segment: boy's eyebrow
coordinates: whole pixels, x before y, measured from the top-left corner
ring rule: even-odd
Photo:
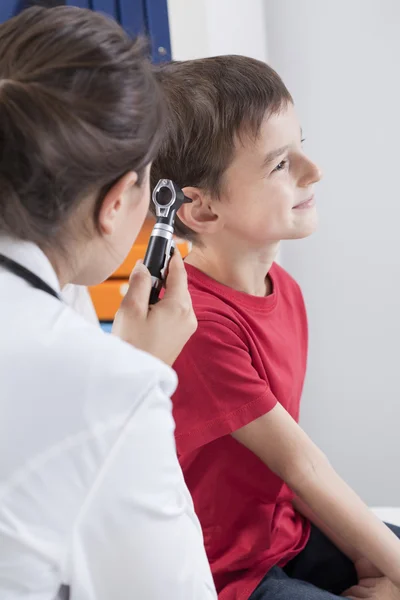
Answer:
[[[273,160],[277,158],[284,153],[289,149],[289,145],[286,145],[279,148],[273,150],[267,154],[263,162],[263,167],[268,166]]]

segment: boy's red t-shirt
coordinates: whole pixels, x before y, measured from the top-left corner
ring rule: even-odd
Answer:
[[[186,265],[193,303],[199,323],[197,331],[187,344],[174,366],[179,376],[179,386],[173,398],[178,456],[202,526],[206,548],[220,600],[247,600],[270,568],[275,565],[282,566],[299,553],[307,543],[310,526],[292,507],[293,492],[258,458],[229,434],[272,410],[279,401],[297,422],[306,367],[307,349],[307,323],[305,307],[299,286],[282,268],[274,264],[269,273],[273,287],[273,293],[266,297],[257,297],[239,292],[220,284],[190,265]]]

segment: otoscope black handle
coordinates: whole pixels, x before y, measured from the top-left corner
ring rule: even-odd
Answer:
[[[158,301],[165,277],[167,267],[173,251],[173,227],[157,222],[152,231],[144,260],[144,264],[148,269],[152,277],[152,288],[149,303],[154,304]]]

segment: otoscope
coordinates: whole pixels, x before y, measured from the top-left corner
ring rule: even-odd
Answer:
[[[154,304],[158,302],[160,293],[166,277],[169,263],[175,249],[175,244],[173,238],[176,213],[183,204],[191,202],[191,199],[186,197],[183,192],[173,181],[166,179],[161,179],[154,188],[152,195],[152,201],[155,205],[156,219],[157,219],[152,231],[144,259],[144,264],[150,272],[152,280],[152,287],[150,297],[149,304]]]

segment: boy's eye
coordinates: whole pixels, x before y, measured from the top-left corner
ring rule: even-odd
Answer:
[[[284,159],[277,165],[273,171],[274,172],[281,171],[285,169],[287,165],[288,161],[285,159]]]

